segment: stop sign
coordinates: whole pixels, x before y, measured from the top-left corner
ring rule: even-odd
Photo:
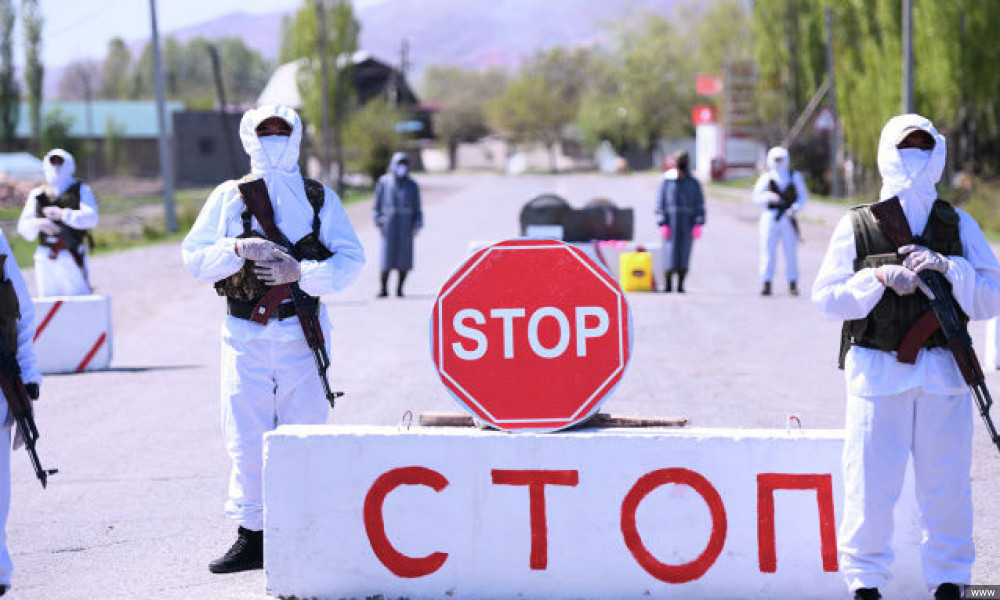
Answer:
[[[621,379],[630,358],[631,320],[627,300],[615,280],[581,251],[560,241],[519,239],[497,243],[476,252],[445,282],[436,300],[431,321],[433,361],[444,384],[460,404],[477,417],[501,429],[547,431],[569,427],[594,413]]]

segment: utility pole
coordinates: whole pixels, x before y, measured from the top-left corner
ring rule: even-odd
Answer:
[[[157,100],[157,113],[159,132],[159,147],[161,176],[163,181],[164,202],[166,227],[168,232],[173,233],[178,230],[174,193],[172,164],[170,152],[170,142],[166,122],[165,89],[164,75],[162,69],[156,11],[156,0],[150,0],[150,6],[152,37],[152,52],[155,88]]]
[[[839,116],[837,110],[836,97],[834,51],[833,24],[833,17],[832,8],[827,6],[825,10],[827,47],[826,54],[829,88],[827,92],[828,96],[828,106],[833,117],[834,127],[829,133],[830,172],[831,192],[833,197],[838,198],[842,196],[840,177],[840,154],[839,133],[841,129]]]
[[[221,63],[217,46],[212,42],[208,47],[216,88],[219,111],[220,121],[224,138],[224,145],[230,168],[230,176],[235,179],[240,176],[239,166],[234,152],[233,145],[234,136],[231,130],[227,110],[227,104],[221,70]]]
[[[913,27],[912,18],[912,0],[902,0],[902,50],[903,70],[902,93],[902,107],[904,113],[914,113],[913,81],[913,60],[912,31]]]
[[[330,119],[329,114],[329,82],[326,23],[326,8],[324,0],[315,0],[317,15],[317,48],[320,68],[321,90],[320,94],[321,114],[321,149],[320,153],[322,165],[321,170],[321,179],[328,181],[330,159],[329,144]]]

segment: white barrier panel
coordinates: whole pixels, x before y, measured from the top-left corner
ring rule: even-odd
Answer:
[[[283,597],[343,599],[372,597],[423,599],[486,598],[613,599],[627,598],[742,599],[756,598],[841,599],[848,595],[837,565],[835,524],[841,516],[842,486],[839,473],[842,431],[704,430],[631,432],[587,430],[548,434],[510,434],[461,429],[416,429],[352,426],[283,426],[266,436],[264,478],[265,504],[265,564],[268,592]],[[884,591],[887,597],[913,598],[926,596],[919,568],[915,508],[911,499],[897,506],[895,581]],[[902,498],[913,498],[910,482]]]
[[[989,370],[995,370],[1000,369],[1000,347],[997,346],[1000,344],[1000,336],[998,336],[998,328],[1000,328],[1000,319],[994,318],[987,321],[986,326],[986,336],[983,368]]]
[[[102,295],[40,297],[34,299],[36,333],[34,343],[39,369],[43,374],[58,373],[67,373],[106,369],[110,364],[112,357],[112,322],[110,298]]]

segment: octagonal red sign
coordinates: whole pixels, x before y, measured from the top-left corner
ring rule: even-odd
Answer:
[[[440,378],[459,404],[475,416],[501,429],[548,431],[566,428],[592,415],[620,381],[631,355],[631,318],[627,300],[614,278],[578,249],[554,240],[518,239],[496,243],[472,254],[444,284],[435,302],[431,323],[432,354]]]

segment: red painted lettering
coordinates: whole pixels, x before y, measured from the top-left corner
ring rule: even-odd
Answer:
[[[400,577],[413,578],[425,576],[438,570],[448,557],[447,553],[435,552],[427,556],[418,558],[408,556],[396,550],[386,535],[383,514],[383,506],[387,495],[401,485],[422,485],[427,486],[439,492],[448,486],[449,482],[444,476],[433,470],[422,467],[412,466],[394,469],[383,474],[374,482],[366,495],[363,510],[364,524],[369,541],[376,556],[391,572]]]
[[[640,478],[625,497],[621,511],[621,528],[626,545],[640,566],[655,578],[668,583],[684,583],[701,578],[715,562],[723,549],[727,531],[727,519],[723,502],[719,494],[709,481],[696,472],[682,468],[668,468],[650,472]],[[695,559],[687,563],[676,565],[662,563],[650,553],[643,543],[637,528],[636,517],[638,506],[647,495],[657,488],[668,483],[674,483],[691,487],[701,496],[708,506],[712,521],[712,529],[705,550]]]
[[[545,492],[545,485],[577,486],[578,482],[578,470],[507,470],[493,469],[492,474],[492,483],[499,485],[513,485],[528,486],[529,492],[530,530],[531,534],[530,565],[531,570],[545,570],[547,566],[547,526]]]
[[[778,489],[789,490],[816,490],[818,505],[822,563],[824,572],[836,572],[838,568],[834,509],[832,489],[832,476],[828,474],[789,474],[763,473],[757,475],[758,485],[758,532],[759,564],[760,572],[773,573],[777,570],[776,555],[774,491]]]

